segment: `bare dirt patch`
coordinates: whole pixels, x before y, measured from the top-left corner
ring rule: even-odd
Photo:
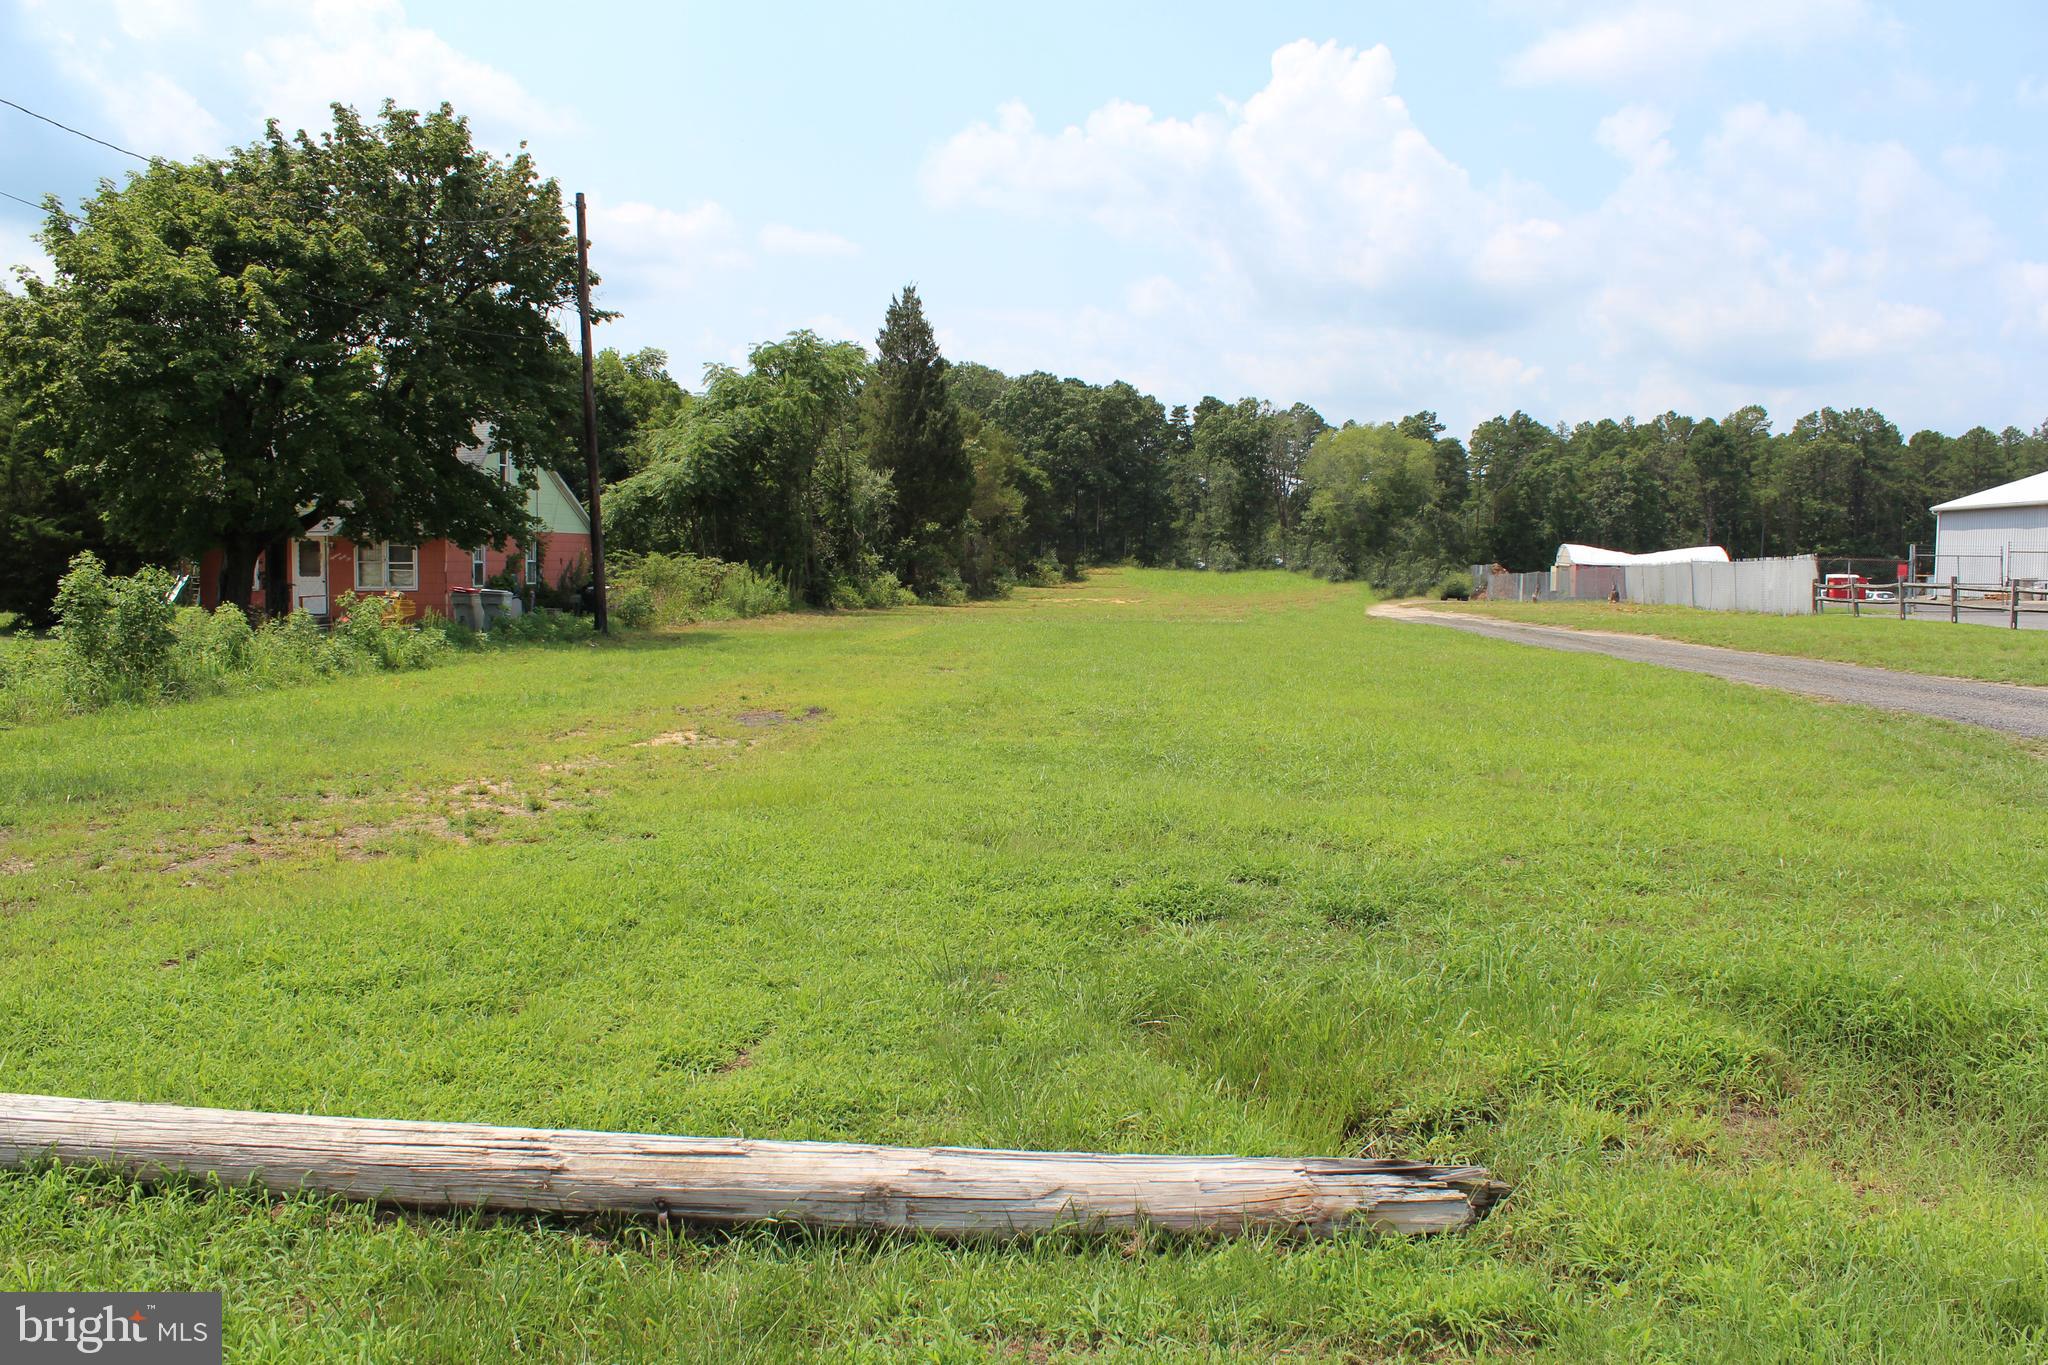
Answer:
[[[735,718],[736,722],[750,728],[758,728],[778,726],[794,723],[809,723],[828,718],[828,713],[821,707],[811,706],[796,714],[780,710],[756,710],[740,713]]]
[[[737,746],[738,740],[708,735],[692,728],[659,734],[643,741],[638,742],[632,747],[653,747],[728,748]]]
[[[33,860],[11,857],[0,861],[0,875],[14,876],[27,874],[35,870],[36,864]]]
[[[424,836],[457,844],[489,841],[499,821],[528,819],[567,803],[552,786],[541,792],[530,792],[509,781],[479,777],[437,790],[393,794],[389,808],[373,810],[371,798],[326,793],[319,800],[334,816],[312,819],[292,816],[272,824],[248,829],[231,839],[191,847],[160,844],[155,847],[156,871],[181,877],[183,886],[195,887],[259,863],[326,852],[349,861],[366,861],[390,855],[392,842],[406,836]]]

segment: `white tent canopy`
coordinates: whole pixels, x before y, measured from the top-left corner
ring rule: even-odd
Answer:
[[[1575,543],[1560,544],[1555,561],[1557,567],[1614,567],[1701,562],[1727,563],[1731,560],[1726,550],[1718,546],[1688,547],[1641,554],[1635,554]]]

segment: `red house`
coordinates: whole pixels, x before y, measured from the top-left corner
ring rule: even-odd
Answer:
[[[454,591],[478,588],[508,569],[523,586],[545,581],[555,585],[589,561],[590,529],[587,511],[556,472],[544,468],[529,496],[528,507],[543,528],[536,544],[464,547],[442,538],[417,545],[359,544],[341,536],[338,522],[331,519],[315,526],[289,544],[290,609],[324,618],[343,594],[395,593],[409,600],[418,612],[452,616],[450,597]],[[218,606],[221,551],[215,548],[202,558],[199,575],[200,601],[208,610]],[[481,446],[460,452],[463,459],[486,468],[494,458],[499,477],[512,481],[517,474],[507,457]],[[260,610],[266,607],[264,566],[258,561],[252,605]]]

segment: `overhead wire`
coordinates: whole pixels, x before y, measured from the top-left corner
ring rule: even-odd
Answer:
[[[427,215],[402,215],[382,213],[371,209],[354,209],[358,215],[390,222],[442,225],[496,225],[524,221],[529,216],[526,212],[486,217],[458,217]],[[77,128],[9,99],[0,96],[0,104],[80,138],[150,165],[168,162],[169,158],[148,156]]]
[[[151,157],[79,129],[12,100],[0,96],[0,104],[80,138],[150,165],[159,164],[167,159]],[[528,215],[522,213],[483,218],[395,215],[354,208],[353,214],[389,222],[436,225],[493,225],[524,221]],[[510,340],[527,340],[526,334],[464,326],[459,323],[426,323],[431,330],[451,331]],[[43,212],[51,212],[75,225],[84,222],[78,215],[1,190],[0,197]],[[343,308],[356,306],[303,289],[308,297]],[[578,307],[574,300],[548,305],[545,311],[551,314]]]

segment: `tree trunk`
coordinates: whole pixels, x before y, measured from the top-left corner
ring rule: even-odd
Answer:
[[[786,1219],[815,1227],[926,1233],[942,1236],[1017,1235],[1071,1226],[1237,1233],[1277,1230],[1324,1235],[1358,1223],[1390,1233],[1450,1232],[1470,1225],[1507,1191],[1482,1169],[1386,1160],[1273,1157],[1120,1155],[762,1141],[325,1117],[0,1094],[0,1168],[44,1159],[112,1163],[147,1181],[169,1174],[212,1175],[232,1186],[255,1180],[278,1192],[322,1192],[417,1207],[653,1216],[715,1225]]]
[[[247,614],[251,613],[256,563],[261,550],[261,540],[254,537],[232,537],[223,542],[217,595],[220,606],[233,605]]]
[[[292,541],[281,534],[269,542],[264,551],[265,615],[274,618],[287,616],[296,604],[292,597],[293,567],[291,563]]]

